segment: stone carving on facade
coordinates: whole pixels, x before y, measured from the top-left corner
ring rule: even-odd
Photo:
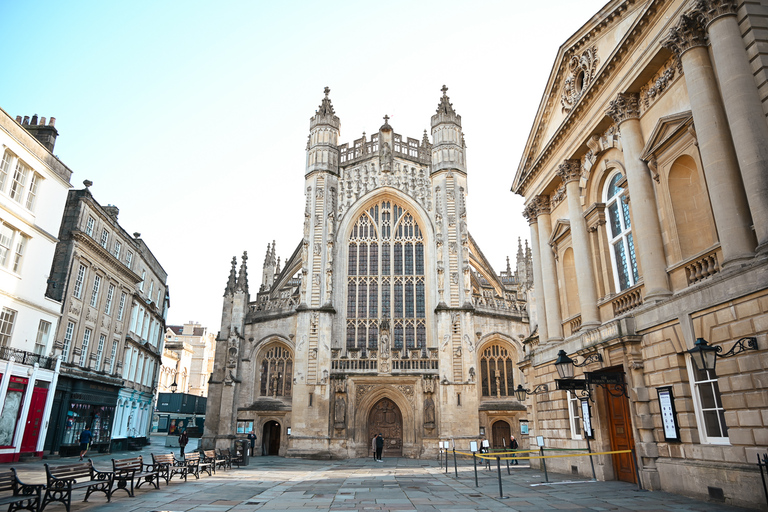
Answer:
[[[447,347],[448,343],[450,340],[450,336],[449,334],[445,334],[442,342],[440,348],[441,351],[446,349],[445,348]]]
[[[296,352],[298,353],[302,351],[305,344],[307,340],[307,336],[306,335],[302,335],[302,336],[298,344],[297,343]]]
[[[468,372],[469,374],[469,383],[474,383],[476,378],[476,374],[475,369],[474,367],[470,367]]]
[[[319,256],[321,253],[321,248],[319,244],[315,244],[313,247],[313,253],[315,256]]]
[[[411,404],[414,404],[415,396],[414,389],[412,385],[396,385],[397,389],[401,391],[401,392]]]
[[[334,408],[334,427],[337,429],[344,429],[346,420],[346,402],[345,398],[346,394],[343,392],[337,392],[336,394]]]
[[[653,78],[640,89],[640,102],[641,112],[644,112],[658,100],[664,91],[668,89],[675,79],[681,73],[676,73],[678,65],[681,64],[679,59],[674,58],[669,60]]]
[[[613,148],[617,148],[621,149],[620,142],[619,133],[616,125],[612,125],[602,135],[594,134],[588,139],[586,143],[589,149],[586,154],[582,157],[581,162],[582,171],[584,179],[588,179],[594,165],[597,161],[597,157],[603,152]]]
[[[312,278],[313,284],[314,286],[319,287],[321,278],[319,273],[314,273]]]
[[[424,393],[435,393],[435,388],[436,378],[432,378],[432,376],[426,376],[421,379],[423,389]]]
[[[366,164],[352,169],[345,169],[339,183],[338,205],[335,209],[338,213],[340,218],[351,206],[354,202],[367,193],[384,186],[395,188],[412,197],[428,211],[432,210],[432,202],[431,183],[428,177],[426,169],[406,165],[400,166],[399,162],[394,168],[394,172],[390,171],[380,175],[377,173],[375,165]]]
[[[619,125],[624,121],[632,119],[638,119],[641,113],[640,110],[639,93],[619,93],[615,100],[611,101],[609,107],[606,111],[606,114],[610,116],[617,125]]]
[[[464,334],[464,342],[466,343],[467,347],[470,352],[474,352],[475,348],[474,344],[471,338],[468,334]]]
[[[367,393],[369,393],[374,386],[372,385],[356,385],[355,388],[355,401],[358,406],[363,400]]]
[[[380,155],[380,167],[383,172],[391,172],[392,168],[393,158],[391,147],[390,147],[388,142],[384,142],[381,146]]]
[[[443,294],[444,296],[444,280],[445,274],[444,265],[442,259],[440,259],[437,264],[438,289],[439,297],[439,302],[444,302]]]
[[[458,285],[459,283],[459,277],[458,272],[455,272],[451,273],[451,283],[454,285]]]
[[[333,283],[333,274],[332,269],[329,264],[326,270],[326,294],[325,303],[330,304],[332,299]]]
[[[424,401],[424,424],[425,428],[432,429],[435,427],[435,406],[433,398],[431,393],[428,393]]]
[[[561,107],[564,112],[570,112],[576,104],[589,84],[594,80],[600,60],[597,54],[597,47],[593,46],[583,51],[581,54],[572,55],[568,62],[568,69],[561,96]]]

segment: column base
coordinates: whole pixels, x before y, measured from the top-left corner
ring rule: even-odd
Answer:
[[[672,296],[672,292],[668,290],[664,289],[657,289],[651,290],[643,297],[643,303],[652,303],[659,302],[666,299],[670,298]]]
[[[579,329],[580,334],[581,333],[598,328],[602,325],[602,322],[598,321],[594,321],[592,322],[582,323]]]
[[[546,343],[557,343],[562,342],[564,338],[560,337],[551,337],[546,340]]]
[[[731,257],[728,259],[724,259],[721,266],[724,269],[732,267],[739,267],[749,263],[754,260],[756,254],[752,253],[747,253]],[[768,251],[768,247],[766,247],[767,252]]]

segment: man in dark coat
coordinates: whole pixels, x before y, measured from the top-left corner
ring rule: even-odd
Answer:
[[[382,433],[379,433],[376,439],[376,458],[378,462],[383,462],[382,458],[382,454],[384,445],[384,440],[382,436]]]
[[[184,429],[179,436],[178,440],[180,448],[180,457],[184,459],[185,453],[185,446],[188,444],[189,438],[187,433]]]

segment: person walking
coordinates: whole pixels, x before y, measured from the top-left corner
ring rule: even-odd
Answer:
[[[382,454],[384,445],[384,440],[382,436],[382,433],[379,433],[375,440],[376,452],[376,460],[379,462],[383,462],[382,458]]]
[[[514,435],[510,435],[510,444],[509,446],[511,450],[516,450],[520,447]],[[516,459],[511,463],[514,465],[519,465],[519,463]],[[517,456],[513,452],[512,456],[513,458]]]
[[[82,461],[84,456],[87,452],[92,439],[92,434],[89,427],[86,426],[80,435],[80,451],[79,460]]]
[[[247,436],[248,441],[249,439],[250,447],[250,451],[249,456],[254,457],[255,442],[257,438],[257,437],[252,429]]]
[[[377,436],[375,433],[372,438],[371,445],[371,450],[372,456],[374,461],[377,461],[376,450],[376,444]]]
[[[185,428],[180,434],[178,439],[180,450],[180,456],[181,458],[185,458],[185,448],[188,443],[189,439],[188,435]]]

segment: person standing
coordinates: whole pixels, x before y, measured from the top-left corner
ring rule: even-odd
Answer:
[[[376,444],[377,436],[375,433],[372,438],[371,445],[371,450],[372,456],[374,461],[377,461],[376,450]]]
[[[511,450],[516,450],[520,447],[514,435],[511,435],[510,438],[510,445],[509,445]],[[511,463],[514,465],[519,465],[519,461],[515,460]],[[517,456],[513,452],[512,456],[513,458]]]
[[[86,426],[80,435],[80,453],[79,460],[82,461],[84,456],[88,450],[92,439],[92,434],[89,427]]]
[[[183,430],[179,436],[178,440],[180,449],[180,456],[181,458],[185,458],[185,448],[188,443],[189,440],[188,435],[185,428],[185,430]]]
[[[249,441],[250,447],[250,451],[249,456],[254,457],[255,442],[257,438],[257,437],[252,429],[248,434],[247,438]]]
[[[384,440],[382,436],[382,433],[379,433],[375,440],[376,452],[376,460],[379,462],[383,462],[382,458],[382,454],[384,445]]]

